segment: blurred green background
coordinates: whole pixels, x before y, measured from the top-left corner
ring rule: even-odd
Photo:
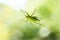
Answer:
[[[1,28],[0,33],[0,40],[60,40],[60,0],[22,0],[24,1],[19,0],[22,2],[24,2],[19,5],[18,6],[17,10],[15,7],[14,9],[15,5],[14,7],[11,7],[12,3],[10,6],[6,4],[0,3],[0,30]],[[30,16],[33,12],[35,8],[36,10],[33,16],[36,16],[40,21],[39,20],[36,24],[35,19],[34,21],[31,19],[32,20],[28,19],[28,21],[26,21],[27,19],[24,14],[27,14],[19,10],[22,9],[24,11],[28,12],[28,13]],[[11,0],[10,4],[12,2]],[[17,3],[16,5],[17,8]],[[43,25],[38,25],[41,24]],[[40,19],[41,18],[43,19]],[[37,24],[38,23],[40,24]]]

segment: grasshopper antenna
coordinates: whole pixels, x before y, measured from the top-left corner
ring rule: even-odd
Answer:
[[[36,7],[31,15],[32,16],[33,16],[36,10]]]
[[[28,15],[29,15],[28,12],[24,11],[21,9],[19,10],[21,11],[27,14]],[[27,16],[25,14],[23,15]]]
[[[25,13],[27,13],[21,9],[20,10],[21,12],[25,12],[22,14],[26,15],[25,16],[27,15],[24,14]]]

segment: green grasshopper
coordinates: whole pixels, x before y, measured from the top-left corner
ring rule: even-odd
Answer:
[[[36,22],[39,21],[37,22],[41,21],[37,18],[39,17],[33,16],[36,10],[35,8],[31,15],[29,15],[29,13],[25,11],[24,12],[21,8],[20,10],[25,13],[26,13],[26,15],[24,14],[27,19],[31,19],[32,21],[40,25],[42,24],[38,23]],[[27,20],[27,21],[28,21],[29,20]]]

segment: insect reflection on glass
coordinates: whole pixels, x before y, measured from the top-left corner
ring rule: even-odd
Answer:
[[[30,20],[29,19],[38,24],[40,25],[42,24],[36,22],[39,21],[37,22],[41,21],[37,18],[39,17],[33,16],[36,10],[35,8],[31,15],[29,15],[29,13],[25,11],[24,12],[21,8],[20,10],[25,13],[26,13],[26,15],[24,14],[27,19],[26,21]]]

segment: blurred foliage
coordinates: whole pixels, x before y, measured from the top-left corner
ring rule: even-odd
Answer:
[[[50,18],[52,13],[52,11],[46,6],[40,6],[38,9],[38,13],[41,14],[42,17],[46,18]]]
[[[21,14],[21,12],[18,12],[19,14],[17,14],[18,13],[10,9],[9,7],[3,7],[3,5],[2,4],[0,5],[1,9],[3,7],[4,11],[2,12],[2,14],[5,14],[3,16],[1,16],[2,17],[2,21],[6,22],[4,24],[8,26],[8,29],[9,29],[9,37],[10,37],[10,40],[41,40],[42,39],[42,40],[60,40],[60,23],[59,22],[60,22],[60,19],[58,17],[60,17],[60,15],[59,14],[60,12],[58,12],[58,10],[57,10],[57,12],[55,13],[55,12],[57,8],[56,9],[54,9],[57,5],[56,3],[57,0],[56,1],[55,0],[46,0],[47,3],[46,3],[46,5],[44,4],[44,5],[40,5],[38,6],[39,3],[38,4],[36,2],[34,2],[35,0],[29,0],[31,3],[30,6],[28,6],[28,9],[30,8],[31,9],[31,12],[35,7],[34,6],[36,6],[38,10],[37,10],[37,13],[38,15],[35,15],[38,16],[39,15],[39,16],[42,16],[42,18],[51,18],[51,15],[53,17],[53,14],[57,18],[53,21],[51,20],[51,21],[46,21],[45,25],[44,22],[45,20],[44,19],[42,20],[43,22],[42,24],[44,24],[44,26],[43,27],[45,26],[48,27],[51,32],[50,33],[47,37],[44,37],[43,38],[41,37],[39,32],[42,26],[35,23],[34,23],[30,21],[27,21],[27,22],[22,22],[22,21],[20,21],[20,18],[24,18],[21,15],[18,15]],[[19,31],[19,34],[18,35],[14,33],[17,30]],[[13,15],[16,15],[16,16],[13,16]],[[12,19],[14,22],[12,22]],[[31,5],[33,6],[31,7]],[[9,11],[8,9],[10,9]],[[39,23],[42,22],[41,21]],[[22,32],[20,33],[20,31]],[[17,39],[15,39],[16,37]],[[58,9],[60,10],[59,8]],[[32,2],[33,1],[33,3]],[[39,2],[37,1],[37,2]],[[57,16],[56,15],[57,14]],[[8,22],[8,21],[10,21]],[[21,33],[23,33],[21,34]],[[23,35],[21,36],[21,35]],[[33,4],[33,5],[32,5]],[[35,5],[36,4],[36,5]],[[27,10],[28,11],[28,10]],[[53,11],[54,10],[54,11]],[[58,13],[57,13],[58,12]],[[16,14],[15,14],[16,13]],[[17,14],[17,15],[16,14]],[[58,16],[59,15],[59,16]],[[18,17],[17,16],[18,16]],[[20,17],[19,17],[20,16]],[[58,19],[57,19],[58,18]],[[11,19],[11,20],[10,20]],[[10,22],[11,22],[11,23]],[[5,24],[6,23],[6,24]],[[9,23],[10,23],[10,24]],[[8,24],[9,24],[9,25]],[[17,32],[16,32],[17,33]]]
[[[48,34],[48,38],[47,36],[44,40],[58,40],[58,36],[57,36],[56,32],[51,32],[49,36]]]
[[[0,4],[0,40],[8,40],[10,34],[9,33],[9,26],[7,25],[13,24],[11,19],[14,17],[11,15],[14,15],[16,11],[15,11],[10,7],[6,5],[2,4]],[[10,28],[10,30],[11,30],[11,29]]]
[[[23,35],[22,40],[29,40],[35,38],[37,36],[39,29],[37,28],[30,28],[28,27],[23,31]]]
[[[25,23],[24,27],[26,27],[21,29],[21,30],[23,34],[22,39],[23,40],[32,40],[37,37],[40,27],[40,25],[35,24],[29,21],[26,22],[28,23]]]
[[[14,34],[14,31],[18,30],[22,32],[22,37],[20,37],[21,34],[20,33],[16,36],[17,40],[20,40],[20,39],[23,40],[32,40],[37,37],[38,37],[38,33],[40,28],[40,25],[37,25],[32,23],[28,21],[27,22],[23,22],[22,24],[24,23],[24,25],[19,25],[20,24],[15,25],[17,24],[11,26],[10,29],[11,29],[10,32],[10,36],[11,36],[10,40],[16,40],[14,37],[16,34]],[[37,28],[37,26],[38,26],[38,27]],[[19,34],[20,34],[20,35],[19,36]]]

